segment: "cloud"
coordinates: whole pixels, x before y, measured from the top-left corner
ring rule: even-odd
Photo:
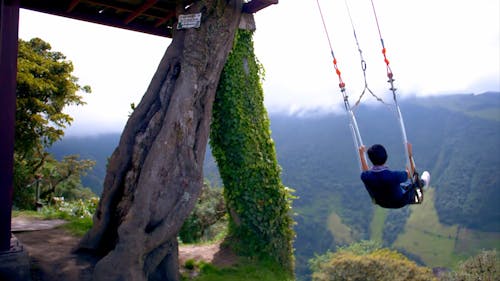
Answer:
[[[395,85],[401,97],[437,95],[445,93],[477,93],[500,89],[500,63],[500,1],[483,0],[469,1],[462,0],[416,1],[379,0],[375,2],[381,30],[391,67],[396,79]],[[93,93],[84,99],[89,103],[81,108],[68,108],[69,112],[75,117],[74,127],[67,132],[110,130],[123,128],[130,110],[130,103],[138,103],[146,90],[162,56],[171,40],[164,38],[22,10],[20,22],[20,37],[24,39],[39,37],[50,43],[54,50],[61,51],[73,62],[76,76],[80,78],[80,84],[93,87]],[[266,79],[263,83],[265,96],[264,101],[269,112],[285,112],[297,114],[328,111],[343,112],[343,102],[328,43],[315,1],[280,1],[279,5],[273,5],[255,14],[257,29],[254,38],[256,55],[266,69]],[[363,74],[360,67],[360,57],[353,35],[353,31],[344,1],[320,0],[331,41],[349,97],[354,102],[364,88]],[[369,87],[378,95],[385,99],[391,99],[379,37],[370,2],[349,1],[353,21],[367,67],[366,73]],[[369,104],[374,100],[368,97],[362,101]]]

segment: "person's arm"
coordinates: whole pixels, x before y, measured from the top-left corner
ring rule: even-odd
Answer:
[[[361,146],[360,148],[359,146],[359,155],[361,163],[362,169],[364,171],[370,170],[369,169],[369,167],[366,161],[365,157],[365,153],[366,149],[365,146]]]
[[[413,156],[412,147],[411,143],[407,142],[408,155],[410,164],[409,170],[410,169],[408,172],[409,172],[409,178],[411,178],[411,174],[412,176],[415,172],[415,164],[414,166]]]

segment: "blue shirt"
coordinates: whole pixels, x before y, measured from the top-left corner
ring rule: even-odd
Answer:
[[[406,171],[391,171],[385,166],[374,166],[370,170],[362,172],[361,178],[368,192],[378,205],[385,208],[400,208],[408,204],[414,198],[410,198],[411,192],[406,192],[401,188],[401,184],[408,180],[408,176]]]

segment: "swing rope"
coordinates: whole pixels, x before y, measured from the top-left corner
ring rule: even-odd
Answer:
[[[398,119],[400,124],[405,150],[407,165],[409,171],[412,184],[417,184],[417,188],[421,191],[423,190],[420,182],[418,173],[416,171],[414,160],[408,149],[409,144],[407,138],[406,131],[401,111],[398,104],[394,82],[393,74],[386,54],[386,50],[382,36],[373,0],[371,0],[373,10],[382,47],[382,52],[384,57],[384,61],[386,65],[388,81],[390,84],[390,90],[392,91]],[[332,44],[325,21],[319,0],[316,0],[321,19],[326,37],[327,38],[333,60],[333,65],[339,81],[339,87],[343,97],[345,109],[349,117],[349,124],[354,142],[356,152],[363,144],[355,116],[354,117],[353,109],[350,105],[344,82],[341,75],[333,49]],[[386,103],[375,95],[368,86],[366,76],[366,62],[363,57],[350,11],[347,0],[345,2],[349,15],[354,36],[360,57],[365,84],[364,89],[359,99],[356,103],[356,107],[366,91],[370,92],[377,100],[387,105]],[[417,196],[416,201],[417,204],[422,203],[423,197],[423,193],[421,192],[421,195]],[[358,157],[358,163],[361,171],[363,170],[361,161]]]
[[[382,52],[386,66],[388,81],[387,81],[390,85],[390,89],[393,95],[393,98],[396,109],[398,119],[403,139],[403,142],[405,150],[407,166],[410,172],[410,179],[414,184],[415,182],[419,183],[419,177],[416,171],[416,166],[412,155],[410,155],[408,148],[408,141],[405,127],[402,114],[399,105],[397,98],[396,91],[397,90],[394,85],[394,75],[390,66],[390,63],[387,57],[387,50],[385,46],[380,27],[378,18],[373,0],[371,0],[372,8],[377,27],[382,48]]]
[[[330,38],[321,7],[319,0],[316,0],[321,19],[323,26],[328,42],[333,60],[334,69],[338,77],[340,90],[343,97],[344,105],[347,114],[349,118],[349,125],[353,139],[355,148],[355,151],[358,151],[359,147],[363,146],[363,144],[361,136],[357,122],[351,107],[349,103],[349,99],[344,82],[341,75],[341,72],[337,64],[337,60],[335,56]],[[362,169],[362,164],[360,159],[358,159],[358,163],[361,171]]]
[[[387,76],[389,80],[388,81],[390,84],[390,90],[391,90],[393,94],[393,98],[397,106],[396,89],[393,84],[395,80],[393,77],[394,76],[392,70],[390,66],[390,63],[387,57],[387,51],[385,46],[383,37],[382,36],[378,18],[373,0],[371,0],[372,8],[374,15],[379,36],[382,47],[382,52],[386,66]]]
[[[394,86],[394,80],[393,75],[387,55],[387,53],[381,31],[373,0],[371,0],[373,10],[382,47],[382,52],[384,57],[384,61],[386,65],[388,81],[390,84],[390,89],[393,93],[393,97],[402,134],[407,162],[407,166],[410,173],[410,179],[412,183],[419,183],[418,174],[416,171],[413,156],[409,154],[407,135],[401,111],[397,100],[396,89]],[[352,108],[349,103],[349,98],[346,90],[346,86],[342,78],[333,49],[332,44],[321,7],[319,0],[316,0],[321,19],[332,57],[335,71],[338,77],[340,90],[343,97],[344,106],[349,118],[349,124],[355,147],[356,152],[363,144],[355,116]],[[365,87],[356,105],[357,106],[366,91],[370,92],[377,100],[385,104],[385,102],[379,98],[369,89],[366,77],[366,62],[363,57],[350,11],[350,10],[346,0],[346,5],[353,30],[354,36],[360,57],[365,83]],[[361,171],[362,169],[361,160],[358,157],[358,163]]]
[[[360,103],[362,99],[367,90],[377,101],[387,105],[383,100],[383,99],[374,94],[374,93],[368,86],[366,71],[367,65],[365,59],[364,59],[362,50],[360,46],[355,27],[354,23],[347,0],[344,0],[345,5],[347,10],[351,25],[353,31],[353,35],[356,43],[359,54],[361,67],[363,73],[364,81],[364,87],[362,92],[355,104],[354,107],[357,107]]]

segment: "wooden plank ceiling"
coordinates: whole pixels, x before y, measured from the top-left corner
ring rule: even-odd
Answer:
[[[187,6],[199,0],[89,0],[49,0],[45,1],[35,0],[20,0],[21,8],[90,22],[110,26],[171,38],[173,29],[177,19],[175,12],[178,3]],[[247,13],[254,13],[272,4],[277,4],[279,0],[253,0],[244,4],[243,11]]]

